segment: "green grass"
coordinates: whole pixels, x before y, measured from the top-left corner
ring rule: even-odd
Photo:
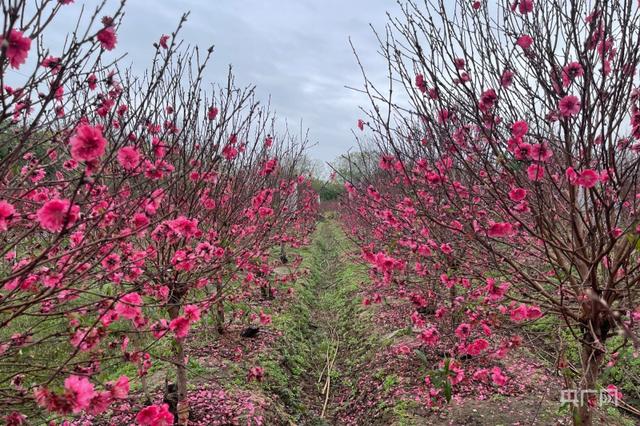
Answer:
[[[340,362],[331,373],[333,384],[343,386],[353,394],[357,393],[357,379],[350,376],[349,371],[352,366],[361,365],[373,354],[372,348],[380,343],[368,332],[370,313],[363,310],[360,301],[355,296],[361,282],[368,279],[366,266],[343,260],[342,256],[353,248],[335,221],[327,219],[320,222],[315,232],[311,246],[299,251],[303,258],[301,267],[310,271],[309,275],[293,284],[295,296],[286,310],[272,316],[273,326],[282,333],[278,347],[260,360],[265,372],[264,389],[280,396],[287,407],[287,411],[297,419],[303,419],[308,409],[303,405],[309,401],[309,395],[302,395],[304,382],[307,383],[306,393],[317,386],[316,381],[325,363],[326,351],[335,348],[337,334]]]
[[[295,295],[287,309],[272,316],[272,326],[282,334],[275,349],[260,357],[258,363],[265,369],[265,379],[262,383],[263,389],[280,397],[290,413],[299,414],[305,410],[300,400],[301,395],[300,378],[309,367],[311,349],[310,338],[310,328],[313,299],[311,285],[307,279],[300,279],[291,285]],[[302,249],[297,252],[303,256],[302,268],[309,268],[310,256],[312,255],[309,249]]]

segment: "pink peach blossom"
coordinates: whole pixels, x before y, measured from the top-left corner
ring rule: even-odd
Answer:
[[[10,66],[15,69],[19,69],[21,65],[25,63],[31,46],[31,39],[23,35],[21,31],[12,28],[7,36],[0,36],[0,44],[6,44],[6,48],[5,53],[6,57],[9,61]]]
[[[580,100],[577,96],[571,95],[567,95],[560,100],[558,104],[558,109],[560,113],[563,117],[570,117],[576,115],[580,112],[581,106]]]
[[[104,154],[107,142],[103,136],[101,128],[83,124],[77,128],[73,137],[68,141],[71,148],[71,154],[73,159],[77,161],[85,161],[87,162],[96,160]]]
[[[66,221],[67,226],[72,226],[77,220],[79,216],[79,206],[75,205],[71,206],[69,200],[63,199],[52,199],[44,204],[37,212],[37,219],[41,228],[51,232],[61,232]]]

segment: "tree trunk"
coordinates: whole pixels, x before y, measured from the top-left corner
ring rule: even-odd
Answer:
[[[580,389],[586,391],[595,391],[600,370],[604,356],[603,352],[584,343],[581,351],[582,379]],[[574,413],[574,425],[579,426],[593,426],[593,409],[588,403],[586,395],[583,403],[578,406]],[[599,401],[599,395],[596,393],[591,393],[592,397]]]
[[[261,294],[263,299],[266,300],[273,300],[274,298],[274,292],[270,284],[270,282],[266,282],[265,284],[261,286]]]
[[[177,407],[178,415],[178,419],[176,419],[176,425],[185,426],[188,424],[189,410],[187,395],[187,376],[186,372],[184,348],[183,343],[183,339],[176,339],[176,355],[175,359],[177,370],[177,374],[178,402]]]
[[[288,258],[286,254],[286,250],[285,243],[282,241],[280,244],[280,259],[282,264],[287,264],[288,262]]]
[[[184,342],[182,338],[175,338],[174,355],[174,361],[176,368],[176,382],[178,398],[177,405],[177,410],[178,418],[174,419],[176,425],[183,426],[188,426],[189,408],[187,397],[187,375],[185,361]],[[179,316],[180,304],[175,304],[168,309],[170,318],[174,319]]]
[[[582,377],[578,387],[580,390],[590,392],[588,395],[595,399],[595,403],[598,404],[600,399],[596,388],[605,354],[601,348],[603,348],[610,328],[610,325],[606,318],[602,318],[597,307],[591,311],[591,318],[583,326],[583,336],[584,340],[582,344],[581,355],[581,361]],[[594,408],[589,405],[587,395],[585,395],[583,403],[574,408],[573,417],[574,426],[592,426],[593,422]]]
[[[224,318],[225,320],[224,306],[222,294],[223,292],[222,285],[219,281],[216,284],[216,308],[217,313],[216,318],[216,322],[217,330],[220,335],[224,334]]]

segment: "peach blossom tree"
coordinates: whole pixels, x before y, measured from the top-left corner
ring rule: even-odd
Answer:
[[[143,379],[154,361],[153,348],[163,339],[173,339],[181,419],[164,406],[150,406],[138,413],[139,424],[185,423],[187,414],[184,338],[205,312],[221,304],[236,287],[225,285],[255,258],[264,258],[270,248],[281,243],[299,244],[309,232],[315,206],[306,179],[295,172],[306,143],[276,133],[273,114],[255,99],[252,87],[238,89],[230,72],[222,86],[206,87],[203,74],[213,49],[185,49],[177,37],[186,15],[172,34],[158,34],[151,66],[141,78],[117,63],[118,26],[123,13],[124,1],[109,11],[106,2],[82,18],[64,46],[47,47],[47,28],[64,7],[77,7],[67,0],[27,6],[23,1],[3,5],[4,22],[0,60],[1,105],[0,110],[0,258],[0,366],[0,411],[7,423],[42,422],[71,415],[99,415],[128,396],[131,380]],[[136,366],[139,377],[122,376],[112,381],[105,380],[108,370],[124,362]]]
[[[479,321],[471,322],[471,333],[487,323],[492,301],[501,301],[493,321],[508,314],[515,323],[553,315],[581,349],[576,367],[560,359],[568,389],[597,390],[604,362],[623,346],[638,347],[637,329],[640,270],[638,252],[640,229],[638,216],[640,149],[638,126],[638,25],[640,18],[637,2],[574,2],[521,0],[512,2],[454,1],[401,2],[402,16],[389,22],[385,33],[376,33],[388,73],[387,85],[374,84],[363,68],[364,88],[372,106],[358,124],[364,132],[363,149],[376,150],[378,167],[347,183],[349,212],[358,213],[352,220],[354,229],[376,229],[371,248],[363,254],[388,279],[408,271],[425,299],[435,298],[437,306],[450,313],[458,297]],[[594,400],[573,408],[574,423],[592,425]],[[453,358],[469,352],[469,337],[465,331],[450,345]],[[439,290],[433,292],[434,279],[419,278],[440,274]],[[483,304],[469,303],[482,293]],[[435,342],[435,332],[428,331],[428,339]],[[620,396],[614,385],[607,392]],[[412,253],[412,257],[399,257],[398,253]]]

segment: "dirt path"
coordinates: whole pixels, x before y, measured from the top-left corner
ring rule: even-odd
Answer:
[[[310,276],[310,281],[315,302],[311,308],[311,327],[314,331],[312,338],[310,369],[304,374],[302,386],[304,393],[303,398],[307,411],[300,424],[306,425],[337,424],[336,414],[341,407],[345,392],[352,384],[349,375],[349,361],[353,359],[354,345],[363,340],[362,330],[353,324],[354,315],[359,309],[359,304],[356,298],[352,297],[358,286],[352,270],[353,266],[347,259],[348,249],[338,225],[330,221],[322,221],[319,226],[313,243]]]

